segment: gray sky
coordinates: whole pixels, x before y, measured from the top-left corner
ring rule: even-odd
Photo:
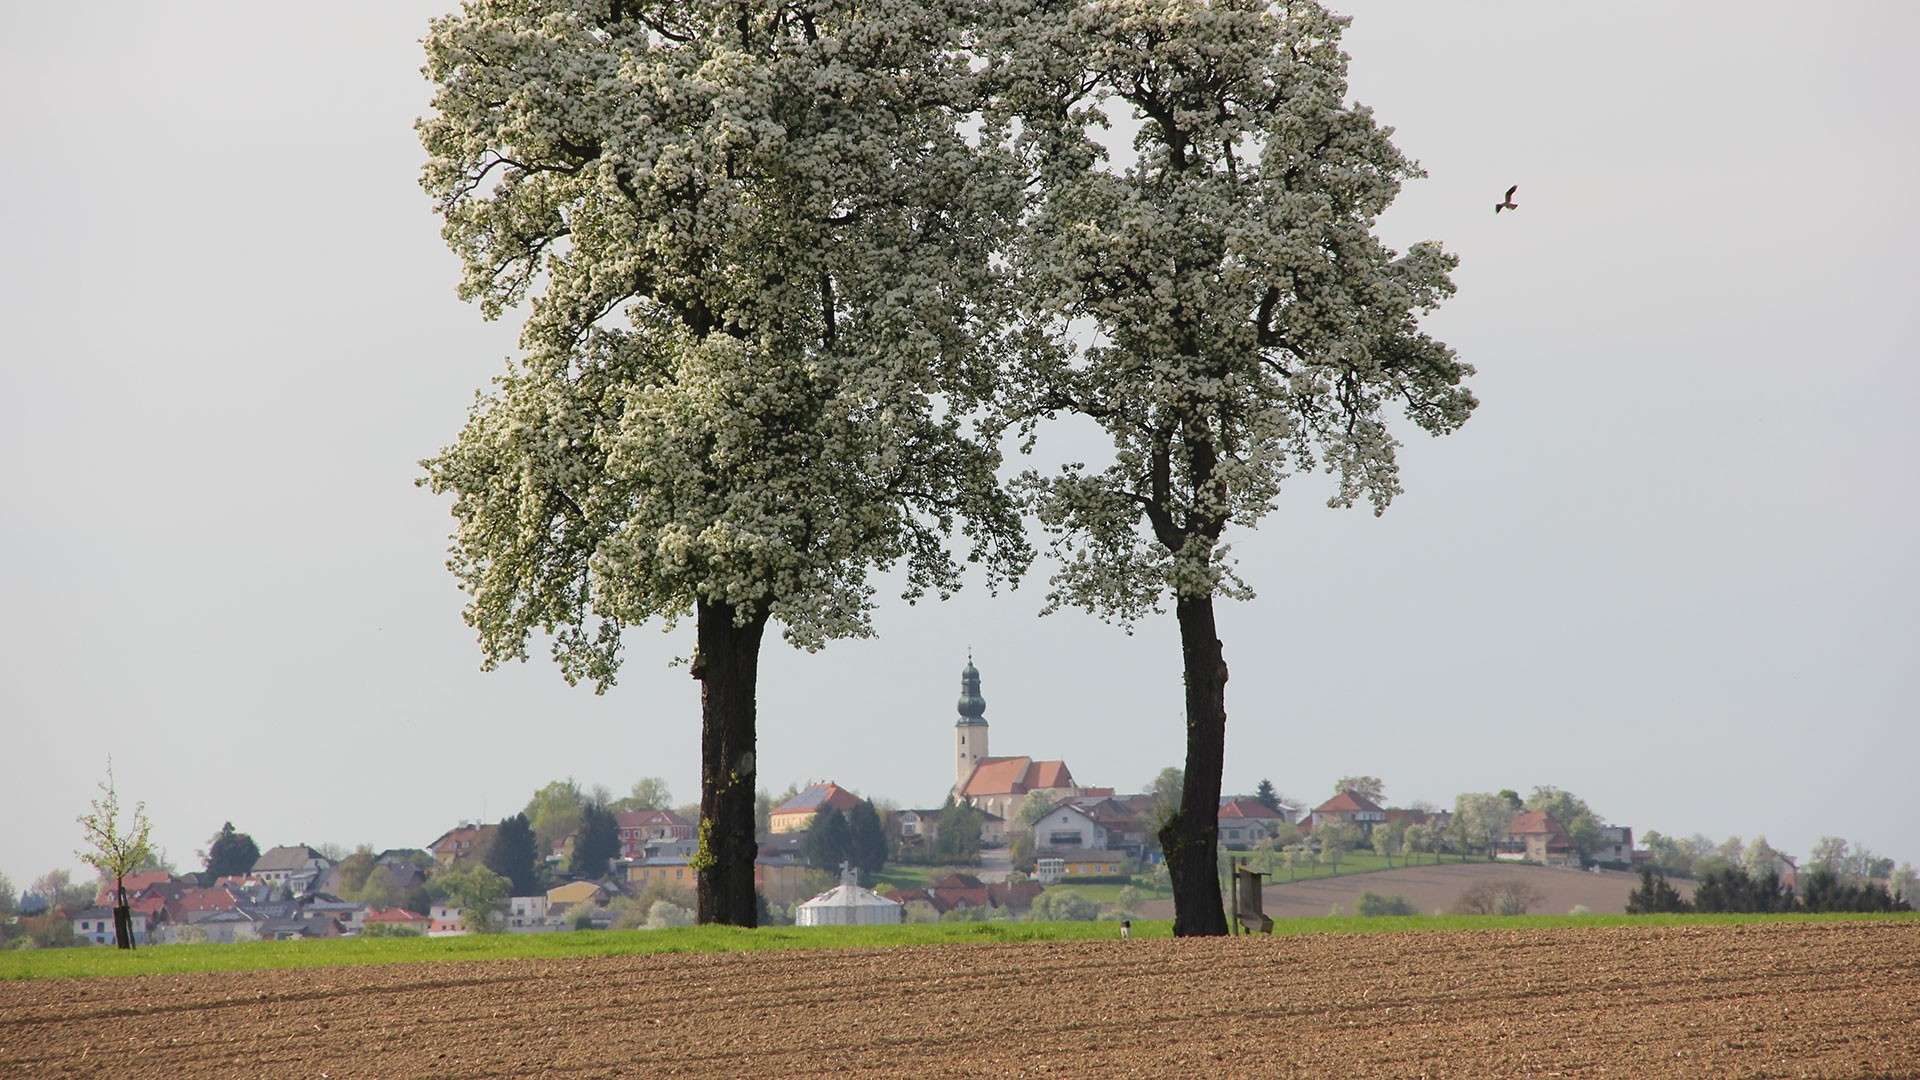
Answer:
[[[1382,776],[1393,803],[1554,784],[1639,832],[1757,836],[1800,856],[1827,834],[1920,862],[1920,817],[1912,811],[1920,738],[1910,683],[1920,637],[1915,424],[1920,152],[1920,7],[1890,3],[1534,4],[1349,2],[1353,89],[1428,169],[1381,224],[1395,246],[1434,237],[1462,256],[1458,296],[1427,324],[1476,366],[1481,409],[1457,436],[1405,436],[1405,493],[1384,516],[1324,509],[1325,485],[1302,481],[1260,531],[1234,538],[1257,602],[1222,607],[1230,683],[1228,791],[1271,778],[1284,795],[1317,803],[1343,774]],[[484,675],[445,559],[446,503],[413,486],[418,461],[453,437],[474,391],[500,370],[516,333],[453,298],[457,269],[415,178],[423,156],[409,126],[427,100],[417,39],[448,1],[149,5],[0,6],[0,236],[0,449],[12,466],[0,526],[0,866],[18,885],[75,859],[83,813],[112,752],[123,800],[146,800],[158,841],[183,869],[227,819],[262,843],[423,845],[461,818],[498,818],[555,777],[615,789],[658,774],[682,802],[697,799],[698,685],[668,660],[691,651],[687,636],[635,632],[621,684],[604,697],[566,687],[549,661]],[[770,642],[760,680],[762,784],[825,779],[907,805],[937,805],[949,784],[958,677],[970,645],[982,671],[994,752],[1066,758],[1080,782],[1136,789],[1183,754],[1178,645],[1170,617],[1128,634],[1078,614],[1040,618],[1045,566],[1019,592],[879,611],[879,638],[807,655]],[[1519,211],[1494,217],[1491,205],[1515,182]]]

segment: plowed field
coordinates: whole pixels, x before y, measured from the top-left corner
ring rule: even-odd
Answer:
[[[89,1076],[799,1076],[848,1071],[884,1076],[1126,1076],[1479,1077],[1500,1076],[1920,1076],[1920,921],[1716,927],[1645,927],[1093,942],[428,964],[0,984],[0,1074]]]

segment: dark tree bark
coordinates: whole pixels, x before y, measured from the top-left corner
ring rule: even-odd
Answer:
[[[696,861],[698,870],[697,915],[698,923],[756,927],[758,908],[753,872],[757,849],[755,833],[757,659],[768,617],[764,605],[756,605],[740,623],[741,610],[730,603],[701,600],[697,606],[697,644],[691,674],[702,683],[702,776],[700,846]]]
[[[115,894],[114,919],[116,943],[117,948],[127,950],[134,948],[130,903],[125,890],[123,876],[116,874],[115,881]]]
[[[1215,936],[1229,934],[1217,869],[1218,816],[1226,723],[1225,690],[1228,674],[1216,625],[1211,596],[1176,598],[1176,616],[1181,630],[1187,713],[1187,754],[1180,807],[1158,833],[1168,865],[1175,906],[1175,936]]]

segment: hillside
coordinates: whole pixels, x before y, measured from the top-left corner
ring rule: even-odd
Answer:
[[[1639,875],[1620,871],[1589,872],[1517,863],[1455,863],[1379,871],[1294,882],[1267,883],[1263,903],[1266,913],[1275,918],[1326,916],[1337,908],[1340,914],[1354,914],[1354,905],[1364,890],[1385,896],[1402,895],[1422,915],[1447,911],[1464,891],[1481,881],[1512,879],[1522,880],[1544,893],[1547,899],[1530,910],[1537,914],[1566,914],[1579,905],[1598,915],[1623,913],[1629,893],[1639,886]],[[1142,918],[1172,918],[1172,900],[1160,900],[1141,905]],[[1684,896],[1691,897],[1693,882],[1675,879],[1672,884]]]

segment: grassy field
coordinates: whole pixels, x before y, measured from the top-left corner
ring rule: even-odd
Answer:
[[[1254,869],[1269,873],[1269,882],[1299,881],[1403,868],[1409,863],[1405,856],[1397,856],[1390,860],[1369,851],[1345,852],[1337,867],[1329,863],[1301,864],[1289,870],[1282,855],[1259,852],[1231,852],[1235,857],[1247,861]],[[892,889],[922,888],[934,881],[954,873],[969,874],[977,872],[973,867],[904,865],[893,864],[877,875],[873,890],[883,893]],[[1492,861],[1482,857],[1415,855],[1412,864],[1418,866]],[[1104,902],[1112,902],[1094,890],[1117,893],[1121,883],[1103,883],[1089,885],[1067,882],[1061,884]],[[1141,874],[1132,878],[1132,884],[1146,898],[1170,895],[1164,886],[1156,892],[1152,874]]]
[[[155,946],[126,951],[105,947],[0,952],[0,980],[45,979],[504,959],[769,950],[869,948],[950,944],[1098,939],[1118,934],[1111,922],[1011,923],[924,924],[887,927],[775,927],[749,931],[723,927],[435,938],[388,938]],[[1277,934],[1426,932],[1451,930],[1738,924],[1861,920],[1920,921],[1920,915],[1684,915],[1650,916],[1602,915],[1343,917],[1289,919],[1276,922]],[[1133,932],[1138,937],[1170,937],[1171,922],[1135,922]]]

